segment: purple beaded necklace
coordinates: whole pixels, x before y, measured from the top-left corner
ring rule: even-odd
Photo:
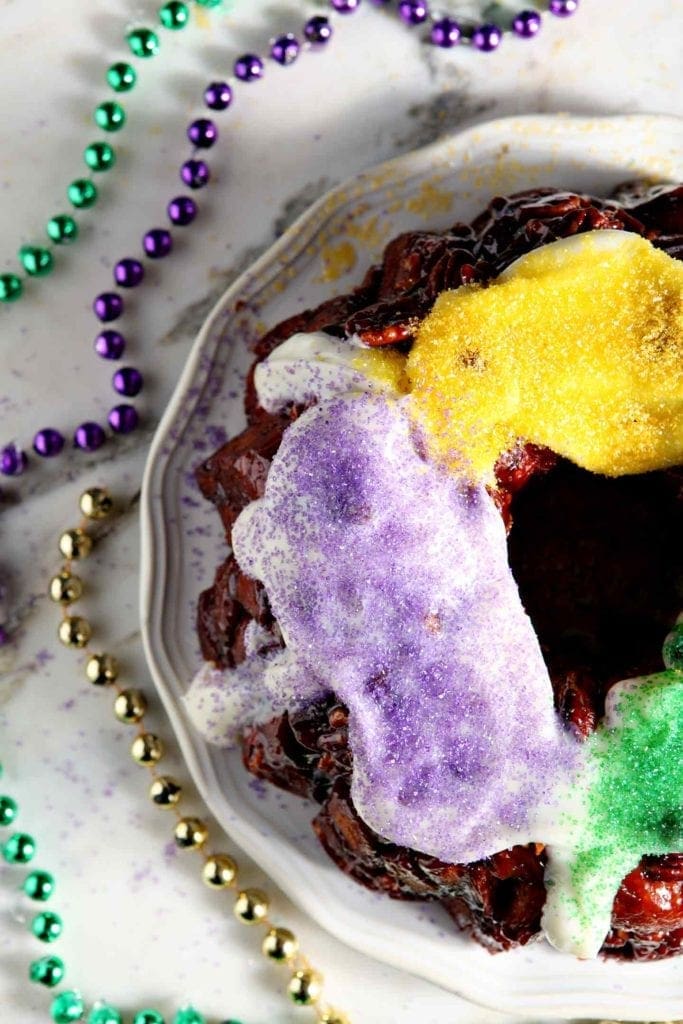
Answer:
[[[497,50],[506,32],[525,39],[536,36],[541,28],[541,14],[538,9],[521,10],[503,22],[478,24],[431,12],[429,0],[370,0],[375,6],[394,10],[402,22],[411,27],[426,26],[426,41],[445,50],[460,45],[472,46],[483,53]],[[233,86],[256,82],[264,76],[268,60],[285,67],[293,63],[304,49],[320,49],[332,40],[334,29],[331,17],[315,14],[304,23],[301,38],[290,32],[272,40],[266,57],[251,53],[240,56],[234,63],[234,81],[211,81],[204,90],[203,103],[211,112],[223,112],[232,106],[234,95]],[[145,263],[138,257],[123,257],[115,263],[113,274],[115,291],[103,291],[92,302],[93,314],[102,325],[118,322],[125,313],[125,301],[121,292],[140,287],[145,280]],[[188,125],[187,136],[192,148],[191,155],[180,166],[180,179],[188,190],[195,192],[210,184],[210,166],[201,154],[217,142],[219,135],[215,120],[200,116]],[[167,258],[173,250],[173,233],[166,227],[152,227],[142,237],[143,259],[156,260]],[[119,330],[106,326],[95,336],[95,353],[104,360],[121,361],[126,349],[126,339]],[[139,421],[137,409],[130,402],[124,401],[114,405],[107,415],[107,426],[113,436],[129,434],[137,428]],[[172,228],[188,227],[197,217],[199,206],[191,195],[181,194],[171,199],[165,209]],[[101,423],[88,420],[77,426],[73,434],[73,446],[85,452],[95,452],[107,441],[107,431]],[[133,366],[121,366],[113,373],[111,384],[116,395],[126,399],[134,398],[143,390],[143,374]],[[45,426],[34,435],[32,445],[34,453],[43,458],[54,458],[64,450],[67,441],[61,431]],[[30,464],[25,448],[13,441],[0,450],[0,473],[7,476],[20,476]],[[580,0],[547,0],[547,11],[558,17],[568,17],[577,10]],[[332,12],[341,15],[353,14],[360,6],[362,0],[328,0]],[[10,301],[21,294],[9,287],[0,287],[0,301]],[[0,275],[0,286],[6,285],[11,275]],[[139,34],[151,31],[140,28]]]

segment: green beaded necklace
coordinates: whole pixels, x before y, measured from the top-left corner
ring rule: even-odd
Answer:
[[[46,224],[47,244],[25,244],[18,249],[18,256],[21,272],[0,273],[0,302],[15,302],[23,294],[26,278],[39,279],[49,275],[55,266],[55,248],[75,242],[79,236],[78,214],[93,208],[100,195],[92,176],[110,171],[116,165],[116,150],[105,138],[89,143],[83,151],[83,160],[89,172],[87,176],[75,178],[66,188],[66,196],[72,209],[69,213],[58,213],[51,217]],[[157,56],[161,48],[161,41],[156,31],[147,27],[134,27],[125,34],[125,41],[132,57],[143,60]],[[95,125],[107,136],[124,129],[127,119],[125,110],[118,100],[105,100],[96,107],[93,114]],[[159,26],[169,31],[177,31],[186,27],[190,20],[190,3],[183,0],[169,0],[158,7],[157,16]],[[131,91],[137,83],[138,73],[133,65],[120,59],[106,70],[105,80],[110,89],[118,95]],[[208,9],[222,6],[227,10],[233,6],[234,0],[193,0],[198,7]]]
[[[50,1006],[50,1014],[54,1024],[73,1024],[80,1021],[89,1024],[123,1024],[123,1017],[120,1011],[110,1004],[99,1001],[88,1008],[78,989],[68,989],[55,995]],[[66,972],[65,964],[59,956],[51,954],[35,959],[29,966],[29,979],[51,990],[61,984]],[[15,832],[2,844],[2,856],[7,864],[20,867],[29,864],[35,856],[37,844],[33,836],[24,832]],[[47,870],[33,869],[26,875],[20,888],[26,898],[35,903],[47,903],[55,892],[55,879]],[[59,939],[63,930],[62,918],[54,911],[46,909],[35,914],[30,923],[30,930],[35,938],[42,943],[51,944]],[[19,811],[17,802],[9,795],[0,795],[0,827],[6,828],[13,825]],[[179,1009],[173,1018],[173,1024],[207,1024],[206,1018],[191,1005]],[[132,1024],[165,1024],[165,1019],[156,1009],[144,1008],[133,1014]],[[235,1020],[227,1020],[223,1024],[241,1024]],[[0,763],[0,779],[4,773]]]

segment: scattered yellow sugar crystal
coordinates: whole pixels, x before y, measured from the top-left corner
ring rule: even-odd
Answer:
[[[552,243],[521,258],[487,287],[474,285],[443,293],[421,325],[407,363],[414,412],[425,428],[434,456],[471,475],[489,480],[497,457],[518,439],[547,446],[587,470],[611,476],[643,472],[683,462],[683,265],[635,234],[616,231],[596,231]]]

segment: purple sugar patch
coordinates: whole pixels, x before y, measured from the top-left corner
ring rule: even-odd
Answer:
[[[274,659],[250,657],[250,694],[242,693],[240,703],[253,706],[260,684],[275,704],[297,686],[300,695],[328,689],[350,707],[349,737],[354,754],[352,797],[364,820],[385,838],[453,862],[473,861],[517,842],[532,841],[537,805],[552,809],[558,787],[577,760],[577,747],[563,730],[554,710],[551,685],[532,624],[524,612],[508,563],[504,526],[485,488],[469,486],[424,460],[415,443],[412,426],[400,404],[366,396],[328,400],[307,411],[287,430],[268,477],[265,496],[242,512],[233,531],[235,554],[243,570],[264,583],[287,648]],[[252,670],[260,662],[262,684]]]

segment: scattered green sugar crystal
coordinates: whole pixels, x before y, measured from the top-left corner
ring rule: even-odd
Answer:
[[[663,647],[663,659],[666,667],[680,672],[683,671],[683,623],[678,623],[666,638]]]

